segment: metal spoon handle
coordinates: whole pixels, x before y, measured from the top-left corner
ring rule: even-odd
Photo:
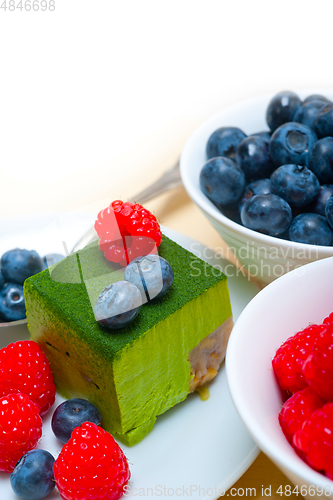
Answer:
[[[181,186],[182,183],[180,173],[179,159],[176,164],[161,175],[161,177],[155,182],[134,196],[130,198],[130,201],[134,201],[141,204],[146,202],[154,198],[167,191],[175,188]],[[98,238],[95,229],[92,227],[85,233],[75,245],[72,250],[73,253],[81,249],[94,240]]]
[[[178,160],[176,164],[163,173],[159,179],[155,182],[131,198],[130,200],[140,204],[144,203],[154,198],[167,191],[180,186],[182,183],[180,175],[180,165]]]

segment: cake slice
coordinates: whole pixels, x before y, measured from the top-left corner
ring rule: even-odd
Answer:
[[[102,416],[102,426],[126,445],[135,445],[153,428],[156,417],[186,398],[189,393],[215,376],[224,357],[227,343],[232,326],[232,314],[226,276],[171,240],[164,236],[158,253],[171,264],[174,272],[174,281],[169,291],[164,297],[143,305],[139,314],[131,324],[120,330],[109,330],[103,327],[95,320],[93,306],[103,288],[113,282],[123,279],[123,270],[105,259],[96,241],[50,268],[26,280],[24,286],[28,325],[33,340],[37,341],[49,359],[59,393],[67,398],[79,397],[87,399],[98,407]]]

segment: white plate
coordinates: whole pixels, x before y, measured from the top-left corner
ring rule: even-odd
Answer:
[[[203,403],[196,392],[158,418],[153,431],[141,442],[132,448],[121,445],[130,463],[131,475],[130,489],[124,498],[151,497],[190,497],[204,499],[215,499],[222,495],[247,469],[257,457],[259,450],[245,428],[236,411],[229,393],[224,365],[219,374],[210,385],[210,398]],[[51,233],[46,240],[43,229],[54,220],[55,215],[47,216],[29,216],[0,220],[0,253],[16,246],[36,250],[42,254],[49,252],[62,252]],[[177,232],[164,228],[165,233],[180,244],[213,265],[222,266],[229,278],[229,287],[234,317],[236,319],[247,304],[258,291],[255,285],[237,271],[231,264],[215,255],[213,250]],[[94,215],[74,215],[64,219],[64,226],[67,246],[71,249],[77,240],[92,223]],[[52,410],[43,418],[43,437],[38,447],[46,449],[57,458],[61,447],[51,430],[50,423],[52,414]],[[29,338],[29,333],[25,325],[0,330],[1,347],[19,339]],[[17,500],[17,496],[12,491],[8,474],[0,472],[0,497],[9,500]],[[59,492],[55,491],[48,498],[60,498]],[[54,407],[63,400],[58,396]]]

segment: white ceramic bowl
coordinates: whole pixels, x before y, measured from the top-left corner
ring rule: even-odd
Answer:
[[[237,321],[230,338],[226,359],[226,372],[232,398],[239,414],[251,435],[258,445],[299,489],[303,486],[304,497],[314,498],[313,492],[318,493],[317,497],[324,498],[325,494],[320,495],[316,488],[325,487],[333,488],[333,482],[321,474],[315,471],[299,458],[284,436],[278,422],[278,415],[282,405],[281,396],[272,368],[271,362],[278,347],[289,337],[312,323],[321,323],[333,310],[333,257],[312,263],[288,273],[263,289],[246,307]]]
[[[263,282],[268,283],[289,271],[304,264],[333,255],[333,247],[329,247],[301,244],[262,234],[246,228],[224,216],[202,192],[199,183],[199,174],[204,164],[207,160],[205,150],[208,139],[212,132],[222,126],[236,126],[242,129],[247,135],[264,130],[269,130],[265,120],[266,108],[274,94],[268,94],[238,104],[225,109],[214,115],[201,125],[190,137],[186,144],[182,154],[180,163],[182,180],[187,191],[190,196],[248,271]],[[295,91],[302,99],[311,94],[320,93],[333,100],[333,90],[311,89],[306,91]]]

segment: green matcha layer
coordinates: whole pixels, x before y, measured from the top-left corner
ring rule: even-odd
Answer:
[[[189,353],[206,337],[232,316],[226,276],[204,262],[168,238],[164,237],[159,249],[159,254],[170,262],[174,272],[174,282],[165,296],[141,307],[140,313],[130,325],[120,330],[109,330],[101,326],[95,319],[92,307],[103,288],[112,282],[123,279],[123,272],[105,259],[96,242],[45,271],[26,280],[24,286],[28,325],[33,340],[37,341],[49,359],[57,388],[60,394],[67,398],[79,397],[87,399],[97,406],[101,413],[103,427],[127,445],[136,444],[152,429],[157,416],[185,399],[190,391],[190,383],[194,376],[189,360]]]

